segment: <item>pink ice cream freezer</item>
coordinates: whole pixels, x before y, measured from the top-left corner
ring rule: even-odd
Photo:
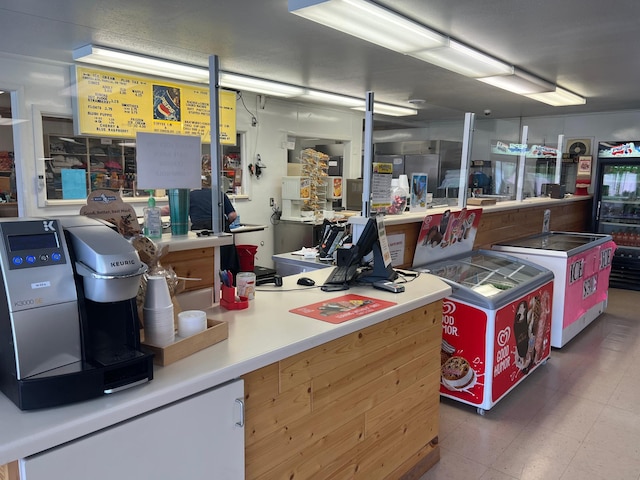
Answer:
[[[441,364],[441,395],[476,407],[480,415],[491,408],[549,358],[552,302],[554,277],[549,269],[509,255],[487,250],[471,250],[481,211],[465,209],[461,211],[427,216],[423,221],[413,265],[414,270],[436,275],[452,286],[452,294],[443,300]],[[416,265],[416,261],[426,261],[423,265]]]
[[[610,235],[566,232],[549,232],[495,245],[493,249],[543,266],[554,272],[555,282],[552,316],[551,339],[551,347],[561,348],[601,314],[606,309],[608,298],[609,278],[613,256],[616,246]]]

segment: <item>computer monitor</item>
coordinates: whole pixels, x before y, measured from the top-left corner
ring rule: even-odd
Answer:
[[[386,244],[386,236],[382,220],[380,220],[380,227],[376,218],[369,218],[355,245],[356,249],[353,253],[352,262],[356,262],[360,265],[365,265],[356,277],[356,282],[373,283],[378,281],[393,280],[398,276],[391,265],[391,260],[389,255],[383,255],[381,240]],[[373,254],[372,262],[365,262],[365,258],[371,254]],[[383,239],[379,238],[384,235]]]

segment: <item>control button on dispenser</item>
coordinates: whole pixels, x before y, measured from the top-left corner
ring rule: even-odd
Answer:
[[[53,252],[51,256],[52,260],[58,262],[56,261],[60,261],[62,257],[60,253],[58,252]]]
[[[26,258],[26,262],[30,264],[34,264],[36,261],[36,257],[33,255],[27,255]]]
[[[49,260],[49,255],[47,254],[41,254],[39,258],[41,260],[39,261],[45,262]]]
[[[21,265],[23,262],[24,261],[22,257],[18,256],[14,256],[12,259],[12,263],[15,265]]]

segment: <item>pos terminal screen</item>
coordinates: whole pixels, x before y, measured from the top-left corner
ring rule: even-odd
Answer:
[[[48,248],[58,248],[58,241],[56,233],[44,233],[42,234],[16,235],[8,235],[7,238],[10,250],[11,251],[36,250]]]

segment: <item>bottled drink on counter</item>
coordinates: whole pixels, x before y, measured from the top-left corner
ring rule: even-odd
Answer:
[[[153,239],[162,237],[162,228],[161,209],[156,206],[154,197],[150,195],[148,202],[148,206],[143,209],[144,217],[143,234],[147,237]]]

